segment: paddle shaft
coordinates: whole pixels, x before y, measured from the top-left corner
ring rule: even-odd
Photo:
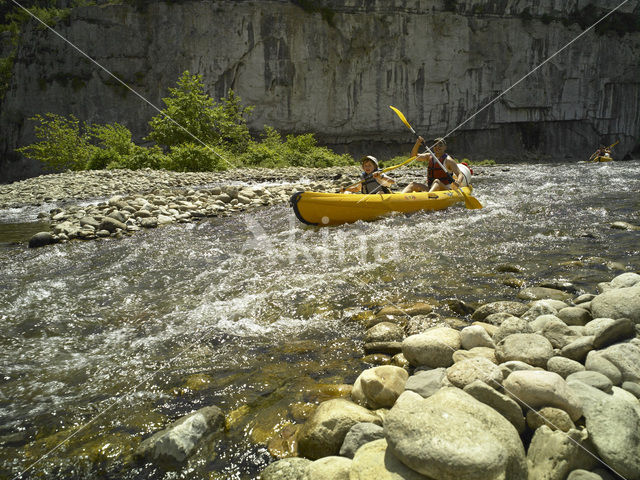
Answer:
[[[478,209],[483,208],[481,204],[475,197],[469,196],[460,188],[457,189],[463,196],[465,200],[465,206],[470,209]],[[450,181],[450,182],[455,183],[454,179],[452,177],[445,168],[437,157],[425,143],[425,146],[427,150],[440,167],[445,173]],[[390,105],[390,107],[398,116],[401,120],[410,130],[413,134],[419,137],[413,128],[406,119],[406,117],[396,108]]]

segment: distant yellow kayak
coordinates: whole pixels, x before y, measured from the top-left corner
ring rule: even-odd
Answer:
[[[613,161],[613,158],[609,156],[597,156],[591,161],[596,162],[608,162]]]
[[[460,193],[450,190],[430,193],[424,192],[381,194],[352,194],[309,192],[297,192],[291,197],[290,202],[296,216],[301,222],[311,225],[323,226],[328,225],[336,225],[353,222],[360,220],[371,220],[394,212],[409,213],[424,210],[439,210],[444,209],[456,203],[465,202],[465,197]],[[472,191],[472,186],[463,187],[464,192],[469,196]]]

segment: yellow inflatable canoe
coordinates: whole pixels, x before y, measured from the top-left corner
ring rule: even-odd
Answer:
[[[609,156],[597,156],[591,161],[596,162],[608,162],[613,161],[613,158]]]
[[[320,226],[335,225],[363,220],[371,220],[395,212],[408,213],[423,210],[439,210],[444,209],[456,203],[465,201],[464,196],[460,193],[450,190],[430,193],[424,192],[381,194],[352,194],[309,192],[297,192],[291,197],[290,202],[296,216],[303,223]],[[472,186],[463,187],[464,192],[469,196],[472,191]]]

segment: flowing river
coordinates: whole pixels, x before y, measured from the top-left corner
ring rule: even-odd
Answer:
[[[461,204],[446,211],[392,216],[379,221],[316,229],[300,224],[286,204],[241,214],[149,230],[118,240],[73,242],[29,250],[23,240],[42,227],[28,224],[0,225],[0,355],[2,367],[0,398],[0,478],[13,478],[29,468],[21,478],[96,478],[151,479],[197,478],[251,479],[272,460],[266,445],[275,432],[301,419],[294,414],[337,393],[335,385],[350,383],[369,365],[362,361],[363,326],[348,319],[355,312],[397,303],[458,299],[472,304],[515,299],[519,289],[508,286],[511,277],[530,287],[544,282],[570,282],[579,290],[593,292],[595,285],[627,270],[640,271],[640,232],[610,228],[614,221],[640,224],[640,161],[601,164],[522,164],[484,168],[485,175],[476,177],[474,193],[485,209],[468,211]],[[140,441],[181,416],[208,405],[218,405],[228,416],[228,431],[213,443],[202,446],[180,471],[169,471],[131,461],[131,454]],[[6,223],[14,218],[12,211],[0,212]],[[439,313],[453,316],[442,301]]]

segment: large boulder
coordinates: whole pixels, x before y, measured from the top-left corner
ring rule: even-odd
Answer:
[[[566,307],[558,311],[557,315],[560,319],[564,321],[566,325],[572,326],[578,326],[585,325],[592,320],[592,316],[589,310],[577,306],[575,307]]]
[[[494,342],[484,328],[478,325],[472,325],[462,329],[460,333],[461,345],[466,351],[476,347],[485,347],[494,348]]]
[[[487,384],[497,388],[501,385],[503,378],[502,372],[496,364],[485,358],[481,357],[475,357],[458,362],[447,369],[447,379],[455,386],[462,389],[476,380],[480,380]]]
[[[510,317],[512,318],[505,319],[500,326],[493,336],[493,340],[496,345],[502,340],[510,335],[518,333],[534,333],[534,331],[526,320],[516,317]]]
[[[525,426],[525,419],[521,408],[518,403],[508,396],[499,392],[494,388],[488,385],[480,380],[476,380],[465,387],[464,391],[472,396],[479,401],[491,407],[511,422],[519,433],[523,433]]]
[[[586,431],[571,430],[567,433],[560,431],[554,431],[545,425],[536,430],[527,453],[527,459],[529,475],[528,480],[564,480],[571,471],[579,468],[588,470],[598,463],[596,459],[589,451],[594,451],[588,440],[588,435]]]
[[[538,287],[528,287],[520,291],[517,296],[521,299],[526,300],[539,300],[548,299],[560,301],[571,299],[571,294],[558,289],[536,286]]]
[[[308,467],[313,461],[303,458],[293,457],[279,460],[267,466],[261,473],[260,480],[301,480],[306,473]]]
[[[554,352],[552,344],[545,337],[535,334],[523,334],[511,334],[499,342],[496,347],[496,359],[501,363],[515,360],[524,362],[535,367],[545,368],[549,359],[554,356]]]
[[[379,425],[371,423],[356,423],[347,433],[339,452],[341,456],[353,458],[357,450],[363,445],[370,442],[384,438],[383,428]]]
[[[610,395],[582,382],[574,380],[568,383],[570,389],[582,402],[584,411],[585,423],[587,430],[600,458],[623,477],[629,479],[640,479],[640,404],[637,399]]]
[[[312,462],[308,465],[301,480],[349,480],[349,473],[352,461],[347,458],[339,456],[327,456]]]
[[[474,321],[482,321],[488,316],[495,313],[506,313],[518,317],[524,314],[529,308],[526,304],[518,302],[508,301],[499,301],[482,305],[477,309],[474,312],[471,318]]]
[[[615,319],[624,318],[628,318],[636,324],[640,323],[640,283],[636,283],[634,286],[623,288],[614,288],[595,297],[591,302],[591,310],[594,318],[602,317]]]
[[[29,248],[37,248],[48,245],[54,243],[54,239],[53,235],[49,232],[39,232],[31,237],[28,244]]]
[[[385,439],[381,439],[367,443],[357,450],[351,465],[350,476],[350,480],[432,480],[411,469],[398,460],[391,452]]]
[[[402,352],[409,362],[414,366],[431,368],[448,367],[453,364],[453,353],[460,348],[460,332],[454,329],[446,327],[437,327],[420,334],[410,336],[404,339],[402,343]]]
[[[490,407],[478,401],[463,391],[454,387],[441,389],[426,400],[413,392],[405,392],[386,416],[384,429],[389,448],[400,461],[414,470],[428,477],[443,480],[489,480],[526,478],[527,472],[524,448],[517,431],[509,421]]]
[[[543,407],[554,407],[559,408],[567,412],[574,422],[582,416],[582,405],[579,398],[574,395],[563,378],[556,373],[544,371],[515,371],[509,375],[503,383],[505,392],[517,401],[530,408],[539,409]]]
[[[432,395],[441,388],[446,377],[446,368],[437,368],[437,369],[417,371],[416,373],[408,378],[404,389],[417,393],[423,397],[426,398]]]
[[[355,382],[351,395],[352,400],[360,405],[373,409],[386,408],[391,408],[400,394],[405,390],[405,384],[409,375],[406,370],[400,367],[389,365],[385,365],[368,369],[362,372]]]
[[[640,346],[633,343],[620,343],[608,347],[599,351],[600,355],[616,367],[621,374],[621,382],[640,382]]]
[[[322,402],[312,416],[300,429],[297,435],[299,454],[313,460],[327,456],[337,455],[347,433],[355,423],[366,422],[381,424],[380,418],[367,409],[345,399],[339,398]]]
[[[225,421],[224,415],[218,407],[211,406],[203,408],[181,418],[174,422],[165,429],[154,434],[142,442],[135,451],[135,457],[171,465],[178,465],[188,458],[193,453],[204,438],[224,429]]]

